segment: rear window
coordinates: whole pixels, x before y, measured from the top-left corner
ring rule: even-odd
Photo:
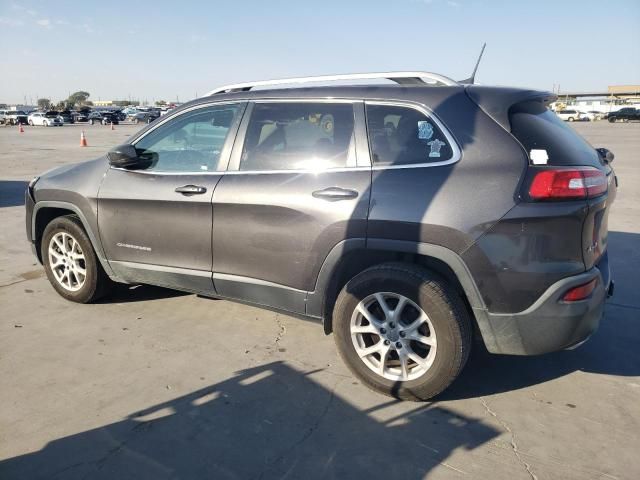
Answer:
[[[593,147],[555,114],[541,103],[532,101],[520,103],[511,108],[510,113],[511,132],[531,156],[531,150],[545,150],[548,158],[547,165],[582,165],[601,166],[597,152]]]

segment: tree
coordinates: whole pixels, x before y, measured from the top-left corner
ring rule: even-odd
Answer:
[[[166,105],[166,101],[162,100],[159,100],[155,102],[155,105],[159,107],[164,106]]]
[[[67,98],[67,103],[72,106],[81,106],[87,104],[87,101],[91,93],[84,91],[77,91],[70,95],[68,99]]]
[[[41,98],[37,100],[37,102],[38,108],[41,110],[47,110],[49,109],[51,105],[51,101],[49,99],[45,98]]]

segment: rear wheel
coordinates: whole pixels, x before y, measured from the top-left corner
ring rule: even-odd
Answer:
[[[338,297],[333,316],[334,337],[339,353],[352,372],[368,387],[387,395],[406,400],[426,400],[445,390],[459,374],[467,360],[471,345],[471,332],[469,316],[459,295],[446,281],[428,271],[413,265],[392,263],[380,265],[366,270],[349,281]]]
[[[71,215],[56,218],[49,223],[44,231],[41,247],[41,254],[47,276],[54,289],[63,297],[69,300],[80,303],[87,303],[97,300],[108,292],[111,282],[101,266],[90,241],[79,220],[76,216]]]

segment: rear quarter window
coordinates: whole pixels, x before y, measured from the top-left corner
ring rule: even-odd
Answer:
[[[412,165],[445,162],[453,160],[456,153],[456,148],[449,137],[447,137],[436,122],[424,113],[408,106],[403,106],[366,103],[366,109],[367,127],[372,158],[374,166]]]
[[[546,150],[548,158],[548,165],[591,166],[602,166],[598,156],[594,148],[585,140],[568,124],[564,122],[541,102],[522,102],[510,108],[511,133],[522,145],[530,156],[531,150]]]

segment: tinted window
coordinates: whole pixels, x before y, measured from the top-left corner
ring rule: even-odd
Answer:
[[[366,105],[366,112],[369,141],[374,165],[405,165],[447,161],[453,157],[453,150],[449,141],[433,120],[420,111],[407,107],[383,105]]]
[[[237,116],[240,108],[240,104],[229,104],[209,107],[195,110],[178,116],[152,131],[134,145],[140,156],[148,158],[151,163],[150,170],[168,172],[186,172],[215,171],[218,167],[218,161],[229,130]]]
[[[540,102],[523,102],[512,107],[510,111],[511,131],[524,147],[529,154],[532,149],[542,149],[547,151],[549,165],[600,165],[597,153],[593,147],[580,136],[567,124]]]
[[[247,131],[245,142],[240,164],[240,170],[275,170],[310,169],[317,170],[350,166],[355,166],[355,150],[353,137],[354,125],[353,105],[345,103],[334,104],[324,103],[257,103],[254,107]]]

